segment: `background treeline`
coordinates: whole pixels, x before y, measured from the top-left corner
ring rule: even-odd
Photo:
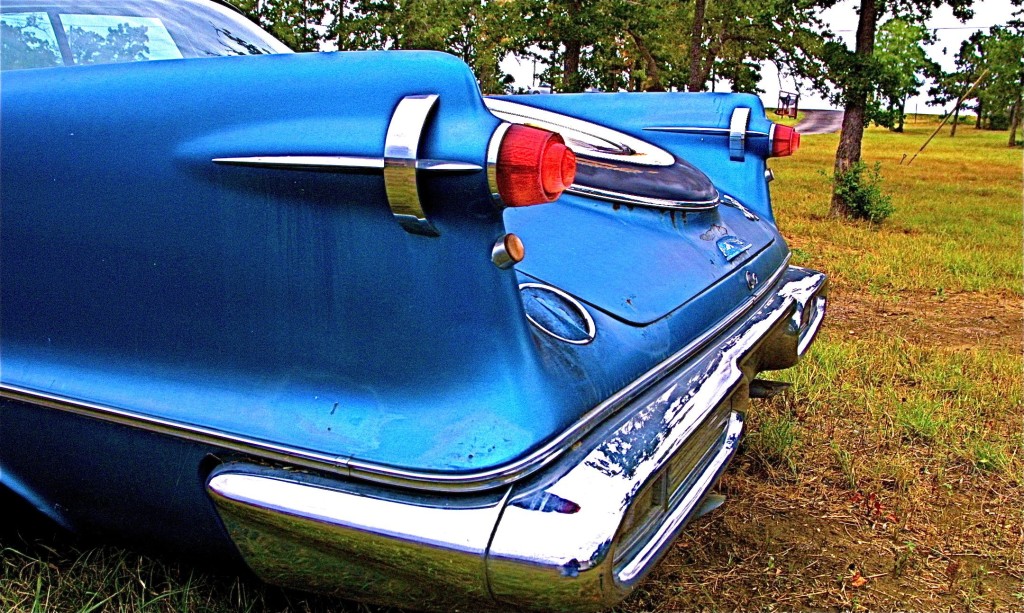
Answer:
[[[593,86],[605,90],[651,91],[671,88],[701,90],[713,77],[731,82],[737,91],[751,91],[757,84],[760,62],[771,58],[798,75],[820,76],[823,38],[816,3],[790,0],[730,0],[721,2],[660,0],[328,0],[320,3],[301,0],[232,0],[235,5],[296,50],[341,49],[429,49],[447,51],[462,58],[473,68],[485,93],[509,92],[511,80],[499,67],[500,60],[510,54],[537,62],[539,79],[561,92],[577,92]]]
[[[462,58],[474,71],[485,93],[512,93],[512,77],[501,70],[500,61],[511,54],[536,65],[536,78],[559,92],[576,92],[591,88],[613,91],[707,90],[714,81],[728,83],[733,91],[756,92],[762,64],[773,61],[784,75],[841,103],[839,89],[856,61],[819,15],[836,0],[500,0],[232,0],[233,4],[295,50],[426,49],[445,51]],[[947,74],[924,52],[933,35],[924,26],[921,12],[894,10],[876,32],[874,65],[857,67],[862,77],[873,83],[870,120],[896,128],[904,121],[905,100],[919,92],[924,76],[933,79],[932,99],[940,104],[956,101],[987,67],[989,73],[968,99],[966,107],[975,112],[980,127],[1009,128],[1024,80],[1021,24],[1017,20],[973,35],[957,53],[957,69]],[[847,30],[855,24],[837,24]]]

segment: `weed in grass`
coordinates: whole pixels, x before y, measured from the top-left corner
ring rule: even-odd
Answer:
[[[769,466],[784,466],[795,473],[798,467],[794,459],[795,450],[798,440],[797,425],[795,419],[789,415],[767,417],[760,425],[759,430],[752,435],[751,446],[755,453]]]
[[[895,420],[907,438],[912,440],[916,439],[928,443],[933,442],[946,429],[946,425],[941,416],[942,408],[941,402],[921,397],[914,397],[895,403]]]
[[[969,458],[972,462],[977,471],[1002,473],[1010,463],[1005,448],[1002,444],[984,440],[978,440],[969,445]]]
[[[893,577],[900,577],[912,562],[916,549],[916,544],[908,540],[902,548],[897,548],[892,573]]]
[[[854,490],[857,488],[857,481],[856,474],[853,463],[853,458],[852,454],[841,447],[834,441],[830,441],[829,445],[844,477],[848,488]]]

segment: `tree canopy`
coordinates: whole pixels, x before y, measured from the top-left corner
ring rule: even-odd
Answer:
[[[231,0],[240,10],[298,52],[320,49],[436,49],[455,54],[471,65],[485,93],[507,92],[512,79],[501,71],[500,61],[510,53],[536,63],[538,79],[550,84],[555,91],[570,92],[595,87],[603,90],[658,91],[672,88],[701,91],[717,80],[728,81],[734,91],[756,91],[761,63],[772,60],[784,71],[823,88],[826,75],[822,49],[829,36],[818,14],[821,7],[833,4],[837,0],[721,0],[709,4],[706,0],[328,0]]]

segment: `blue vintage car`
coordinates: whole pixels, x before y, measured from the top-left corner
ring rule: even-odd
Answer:
[[[688,520],[705,510],[704,498],[735,453],[750,400],[770,390],[757,373],[793,366],[815,337],[827,304],[825,275],[796,267],[773,219],[766,158],[793,152],[799,135],[767,120],[757,97],[731,94],[586,94],[483,98],[466,64],[433,51],[294,54],[229,8],[206,1],[9,0],[3,6],[0,298],[0,479],[6,488],[63,527],[228,563],[241,561],[268,582],[372,601],[434,609],[505,607],[576,611],[605,609],[625,597],[661,558]]]

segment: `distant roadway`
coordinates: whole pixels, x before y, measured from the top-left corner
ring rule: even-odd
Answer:
[[[795,126],[797,131],[802,135],[813,134],[824,134],[837,132],[841,129],[843,117],[843,112],[836,110],[805,110],[804,118]]]

